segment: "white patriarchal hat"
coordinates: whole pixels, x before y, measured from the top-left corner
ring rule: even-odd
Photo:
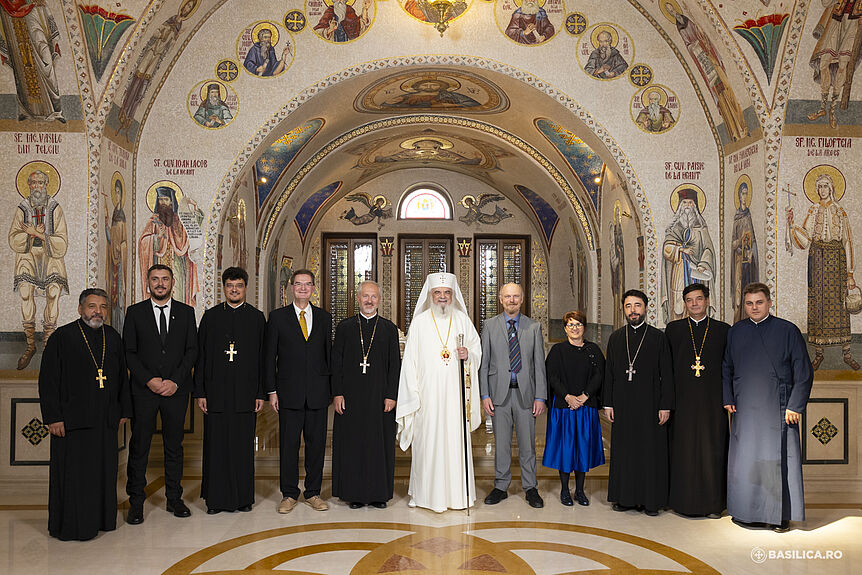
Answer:
[[[454,298],[454,304],[456,308],[467,314],[466,304],[458,284],[457,278],[453,273],[439,272],[435,272],[428,275],[419,296],[414,312],[413,317],[417,317],[421,313],[431,307],[431,291],[435,288],[440,287],[444,287],[452,289]]]

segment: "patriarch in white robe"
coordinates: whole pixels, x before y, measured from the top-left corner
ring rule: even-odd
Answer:
[[[466,426],[469,431],[475,430],[481,423],[478,370],[481,360],[481,340],[467,313],[466,306],[455,276],[449,273],[434,273],[429,275],[420,294],[407,337],[400,376],[396,418],[401,449],[405,451],[412,445],[412,459],[409,486],[410,506],[427,508],[440,513],[448,509],[463,509],[475,503],[476,495],[472,456],[468,433],[465,459],[464,418],[461,403],[460,359],[464,359],[466,412]],[[458,345],[458,334],[465,336],[462,346]]]

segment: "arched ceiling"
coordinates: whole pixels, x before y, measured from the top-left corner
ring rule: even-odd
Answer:
[[[246,167],[246,175],[260,180],[260,174],[253,174],[252,167],[271,145],[291,130],[319,117],[327,117],[323,127],[285,170],[263,205],[260,238],[265,241],[270,230],[279,228],[280,218],[292,216],[295,210],[281,210],[287,199],[295,207],[306,197],[337,179],[343,181],[339,197],[378,176],[392,171],[426,167],[437,167],[465,174],[482,181],[518,203],[514,185],[518,184],[569,199],[568,204],[557,207],[571,210],[589,224],[584,233],[588,245],[592,245],[597,214],[586,189],[597,185],[593,178],[602,177],[602,165],[615,163],[606,148],[582,122],[555,100],[527,85],[503,74],[452,67],[423,67],[372,72],[331,87],[298,108],[260,147]],[[429,108],[424,114],[421,107],[362,106],[380,81],[384,90],[394,83],[386,80],[393,78],[435,77],[451,83],[469,78],[499,93],[494,106],[483,106],[486,100],[478,94],[480,105],[454,104],[448,112],[444,104]],[[535,120],[548,117],[569,119],[564,127],[578,135],[585,153],[597,155],[590,166],[582,165],[578,175],[537,126]],[[377,100],[398,102],[398,96],[389,99],[384,95]]]

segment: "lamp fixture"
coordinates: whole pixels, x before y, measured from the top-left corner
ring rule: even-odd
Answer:
[[[466,10],[467,6],[466,2],[459,0],[418,0],[418,5],[429,23],[433,24],[443,38],[444,32],[449,28],[449,22],[461,14]]]

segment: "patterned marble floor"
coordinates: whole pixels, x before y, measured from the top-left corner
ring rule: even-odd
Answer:
[[[862,509],[837,506],[809,506],[807,523],[786,534],[746,530],[733,525],[728,516],[718,520],[684,518],[668,511],[652,519],[636,512],[616,513],[609,508],[602,487],[592,487],[592,506],[568,508],[559,504],[557,486],[547,479],[539,486],[547,506],[538,510],[528,507],[516,481],[507,500],[493,507],[479,504],[470,514],[454,510],[441,514],[407,507],[406,482],[398,481],[395,498],[385,510],[369,508],[350,510],[344,502],[330,500],[331,510],[320,513],[301,503],[290,515],[279,515],[274,510],[280,498],[275,477],[262,477],[256,484],[258,500],[252,512],[206,516],[204,503],[198,498],[200,480],[192,477],[184,482],[193,517],[176,519],[164,510],[163,479],[155,478],[148,490],[152,492],[145,507],[146,522],[139,526],[128,526],[119,515],[118,529],[85,543],[56,541],[46,534],[47,510],[43,504],[14,504],[8,492],[0,500],[0,571],[7,574],[57,573],[94,575],[112,573],[185,575],[189,574],[278,573],[335,575],[390,573],[400,575],[457,573],[466,575],[499,574],[581,574],[642,573],[650,575],[736,573],[742,574],[803,573],[849,574],[862,572]],[[492,486],[485,479],[478,484],[480,499]]]

